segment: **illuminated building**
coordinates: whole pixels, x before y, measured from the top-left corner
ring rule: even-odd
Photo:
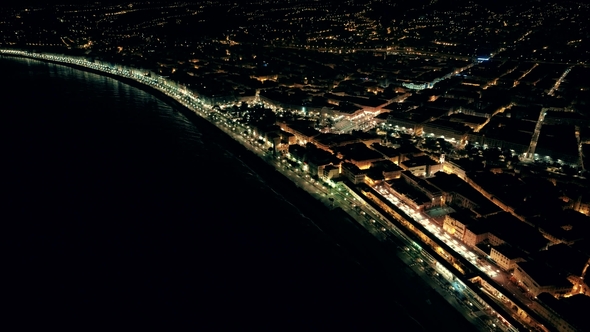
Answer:
[[[503,269],[507,271],[511,271],[516,267],[516,263],[525,261],[522,257],[523,253],[509,245],[503,244],[504,245],[496,246],[491,248],[490,258]]]
[[[357,167],[354,163],[344,162],[341,167],[341,172],[344,177],[354,184],[364,183],[365,177],[366,172]]]
[[[324,180],[329,180],[337,178],[340,176],[340,167],[339,167],[332,165],[327,165],[322,168],[322,173],[321,173]]]

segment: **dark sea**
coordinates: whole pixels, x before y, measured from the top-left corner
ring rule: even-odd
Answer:
[[[24,327],[31,324],[83,331],[103,325],[112,330],[152,330],[259,331],[392,330],[403,331],[424,330],[408,318],[391,284],[329,241],[321,241],[322,233],[297,207],[280,195],[280,188],[270,186],[264,176],[242,162],[242,157],[229,149],[204,119],[190,120],[172,104],[115,79],[56,64],[18,58],[0,57],[4,84],[0,91],[0,141],[2,169],[1,240],[5,258],[2,263],[4,303],[8,303],[9,314]],[[424,317],[430,317],[429,308],[425,308]],[[394,285],[405,289],[412,284]]]
[[[368,276],[354,263],[313,242],[301,229],[308,221],[227,148],[217,143],[201,124],[192,122],[172,106],[142,90],[110,78],[60,65],[25,59],[0,57],[0,64],[6,84],[0,89],[3,175],[2,181],[5,231],[2,236],[14,280],[10,290],[17,295],[12,306],[19,312],[27,312],[41,321],[48,319],[52,322],[80,322],[93,326],[95,322],[121,322],[125,327],[155,323],[185,324],[192,329],[223,330],[312,330],[352,324],[364,324],[365,315],[373,316],[372,311],[363,309],[375,294]]]

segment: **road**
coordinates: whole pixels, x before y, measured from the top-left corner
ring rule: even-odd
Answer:
[[[528,151],[525,156],[526,159],[530,161],[537,159],[537,155],[535,153],[536,147],[544,119],[546,112],[545,110],[541,110],[538,120],[536,123],[534,131],[531,139],[530,144]]]
[[[471,323],[481,330],[494,328],[488,324],[494,320],[490,317],[485,313],[481,312],[470,300],[454,287],[452,283],[446,280],[437,270],[436,266],[428,263],[417,251],[411,249],[409,250],[403,250],[399,252],[398,257],[403,261],[422,279],[467,319]]]
[[[549,96],[553,96],[555,91],[559,88],[560,85],[571,70],[574,67],[572,66],[570,67],[568,67],[556,82],[554,86],[552,87],[548,93]]]

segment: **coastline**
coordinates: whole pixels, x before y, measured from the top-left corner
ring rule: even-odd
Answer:
[[[247,166],[256,171],[259,176],[266,181],[282,196],[296,207],[319,227],[321,231],[309,224],[304,227],[315,240],[337,255],[353,261],[374,276],[379,279],[378,284],[385,283],[391,287],[391,281],[393,270],[389,265],[395,261],[396,268],[404,268],[403,263],[384,248],[383,244],[371,236],[367,231],[352,220],[346,221],[344,217],[337,212],[330,211],[327,207],[291,181],[266,162],[212,123],[192,111],[173,98],[156,89],[129,78],[123,77],[78,65],[43,59],[32,58],[39,61],[45,61],[75,68],[115,79],[145,91],[155,96],[174,107],[196,125],[203,128],[215,137],[210,137],[243,161]],[[405,284],[401,284],[393,291],[387,291],[383,296],[403,293],[410,297],[413,293],[408,289],[404,289]],[[415,309],[407,307],[412,314],[417,315]],[[455,320],[455,316],[449,314],[449,320]],[[457,317],[462,317],[451,308]],[[455,330],[461,330],[455,325]],[[438,322],[437,326],[443,325]],[[440,307],[435,308],[442,311]]]

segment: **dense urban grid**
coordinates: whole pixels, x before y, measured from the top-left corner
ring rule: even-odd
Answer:
[[[589,5],[580,2],[526,1],[511,6],[472,1],[416,1],[393,4],[389,1],[292,1],[133,2],[122,5],[99,4],[2,8],[0,15],[0,54],[30,57],[88,68],[136,80],[168,94],[231,135],[329,207],[356,220],[379,239],[397,244],[401,258],[481,330],[585,331],[590,327],[585,315],[590,309],[590,289],[584,278],[590,262],[590,192],[585,158],[590,152],[590,72]]]

